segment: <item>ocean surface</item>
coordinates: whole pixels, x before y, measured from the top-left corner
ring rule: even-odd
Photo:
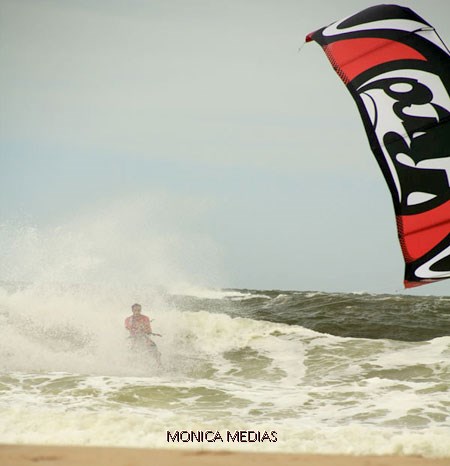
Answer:
[[[0,287],[0,443],[93,445],[278,452],[423,455],[450,458],[450,298],[433,296],[383,295],[264,290],[192,290],[172,295],[163,290],[106,288],[91,286],[36,285],[3,283]],[[163,357],[160,369],[151,358],[131,352],[123,322],[135,301],[142,303],[142,312],[150,316],[154,331],[163,336],[154,338]]]

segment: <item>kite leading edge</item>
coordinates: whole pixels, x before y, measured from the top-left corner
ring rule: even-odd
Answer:
[[[321,45],[333,67],[348,88],[358,107],[373,152],[388,184],[394,204],[399,239],[405,262],[405,275],[404,282],[406,289],[450,277],[450,53],[433,27],[411,9],[395,5],[377,5],[307,35],[306,42],[314,41]]]

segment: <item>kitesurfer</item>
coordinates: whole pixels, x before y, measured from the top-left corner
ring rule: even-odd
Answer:
[[[159,366],[160,364],[160,354],[155,343],[151,338],[151,335],[162,336],[159,334],[153,333],[149,317],[141,313],[142,308],[140,304],[136,303],[131,306],[132,311],[132,315],[125,319],[125,328],[129,331],[132,344],[132,349],[135,351],[142,351],[143,348],[155,355],[154,356]]]

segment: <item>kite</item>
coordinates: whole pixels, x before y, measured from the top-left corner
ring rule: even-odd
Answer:
[[[306,35],[306,42],[315,41],[322,47],[331,64],[354,98],[360,113],[372,151],[387,182],[393,201],[399,239],[405,263],[404,286],[408,288],[450,278],[450,52],[433,27],[411,9],[395,5],[377,5]]]

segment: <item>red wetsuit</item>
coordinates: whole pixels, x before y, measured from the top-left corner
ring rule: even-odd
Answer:
[[[125,319],[125,326],[127,330],[129,330],[131,337],[136,337],[141,336],[152,333],[152,329],[151,327],[149,318],[146,316],[141,314],[139,315],[134,315],[130,316]]]

